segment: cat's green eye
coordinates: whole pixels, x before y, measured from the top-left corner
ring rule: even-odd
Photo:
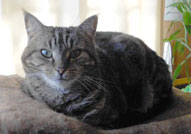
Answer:
[[[78,57],[81,53],[81,50],[79,49],[77,49],[73,51],[70,53],[70,58],[74,58]]]
[[[51,52],[45,49],[42,49],[41,52],[42,56],[43,56],[47,58],[51,58],[52,56]]]

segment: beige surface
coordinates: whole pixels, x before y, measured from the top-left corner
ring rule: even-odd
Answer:
[[[51,110],[44,104],[32,99],[21,92],[19,88],[20,86],[21,78],[15,75],[11,76],[0,76],[0,134],[110,134],[170,134],[187,134],[191,133],[191,114],[190,116],[191,110],[191,94],[187,94],[180,91],[176,89],[173,89],[174,96],[173,101],[167,110],[156,117],[151,121],[151,123],[134,126],[123,129],[106,131],[96,129],[89,126],[79,121],[69,117],[62,115],[64,114],[59,114]]]

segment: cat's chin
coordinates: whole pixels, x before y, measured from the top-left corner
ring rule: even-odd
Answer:
[[[56,78],[50,78],[45,75],[41,75],[43,80],[44,80],[45,84],[53,89],[62,93],[62,94],[66,94],[69,93],[68,88],[69,90],[71,86],[74,82],[78,81],[76,80],[81,76],[76,77],[73,79],[69,78],[71,79],[67,78],[69,79],[65,78],[60,78],[54,79]]]
[[[61,82],[67,82],[73,79],[67,78],[59,77],[61,78],[56,79],[56,81]]]

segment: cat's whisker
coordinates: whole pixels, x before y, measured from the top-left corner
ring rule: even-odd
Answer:
[[[94,83],[91,81],[87,79],[84,79],[84,82],[87,82],[85,84],[89,86],[89,88],[90,86],[92,90],[95,88],[93,86],[97,87],[99,86],[95,83]]]
[[[103,79],[102,79],[99,77],[97,77],[91,76],[92,79],[104,82],[104,83],[117,84],[115,81],[111,81]]]
[[[90,93],[91,92],[89,88],[80,80],[78,80],[79,83],[86,89],[88,89],[86,90]]]
[[[96,77],[91,76],[91,80],[92,79],[96,81],[99,81],[104,84],[106,84],[104,85],[111,84],[108,86],[112,87],[112,85],[116,87],[116,88],[120,88],[120,86],[119,83],[118,83],[114,81],[110,81],[106,80]],[[119,86],[117,86],[118,84]]]
[[[103,83],[101,84],[101,83],[95,80],[94,80],[90,77],[86,76],[87,79],[85,79],[89,81],[87,82],[92,82],[90,83],[96,86],[100,87],[100,89],[101,89],[105,92],[107,92],[106,88],[102,85],[103,84],[105,83]]]

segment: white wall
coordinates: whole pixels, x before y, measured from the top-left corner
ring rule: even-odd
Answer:
[[[98,30],[103,31],[117,31],[122,32],[133,35],[140,38],[152,49],[158,52],[159,54],[159,47],[156,45],[159,45],[159,40],[158,40],[160,32],[159,28],[160,26],[159,19],[160,21],[160,5],[161,1],[159,0],[86,0],[87,4],[82,5],[81,9],[82,8],[86,9],[86,14],[84,15],[83,13],[83,19],[88,16],[95,14],[98,14],[99,16]],[[84,0],[80,1],[84,4]]]

